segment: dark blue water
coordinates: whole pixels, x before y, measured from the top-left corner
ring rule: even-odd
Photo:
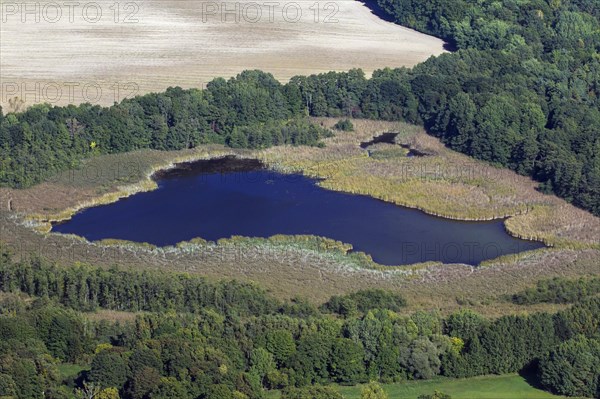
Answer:
[[[197,237],[214,240],[233,236],[267,237],[277,234],[308,234],[327,237],[352,244],[355,250],[369,253],[378,264],[397,265],[428,261],[475,264],[501,255],[539,248],[543,244],[513,238],[505,232],[502,221],[484,222],[461,222],[430,216],[419,211],[400,207],[368,197],[347,194],[326,190],[315,185],[315,181],[300,175],[286,175],[263,169],[257,161],[229,159],[196,162],[156,176],[160,189],[151,192],[141,193],[112,204],[86,209],[68,221],[54,226],[55,232],[76,234],[91,240],[111,238],[150,243],[160,246],[170,245]]]

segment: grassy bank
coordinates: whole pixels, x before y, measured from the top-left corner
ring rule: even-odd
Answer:
[[[13,190],[9,193],[5,192],[3,197],[14,196],[18,199],[12,201],[12,207],[26,212],[26,219],[34,223],[40,232],[48,232],[52,228],[50,223],[69,219],[76,213],[86,208],[112,203],[138,193],[153,190],[158,187],[152,176],[158,171],[171,169],[179,163],[191,162],[231,155],[243,156],[243,152],[234,152],[218,146],[213,146],[191,151],[168,152],[145,150],[132,153],[128,156],[112,155],[94,158],[85,161],[78,169],[49,178],[49,183],[42,184],[42,189]],[[53,197],[53,186],[72,188],[76,192],[69,202],[61,204],[56,202],[43,206],[36,199],[50,201]],[[87,189],[94,189],[96,194],[83,200],[77,191],[85,195]],[[46,195],[50,196],[50,200],[46,199]]]
[[[447,149],[436,139],[424,134],[420,128],[404,124],[361,120],[353,122],[357,130],[352,133],[338,133],[336,137],[325,140],[327,145],[324,149],[302,148],[279,148],[267,149],[259,154],[260,158],[277,169],[288,172],[301,172],[324,180],[318,184],[328,189],[366,195],[449,219],[479,221],[507,218],[506,227],[509,233],[520,238],[541,241],[548,245],[564,248],[600,248],[600,219],[553,196],[544,195],[536,190],[537,184],[529,179],[502,168],[495,167]],[[376,135],[391,131],[399,133],[396,142],[431,155],[420,157],[407,157],[405,151],[397,151],[398,145],[378,144],[369,152],[362,150],[360,144]],[[323,126],[331,127],[335,120],[321,119]]]
[[[449,219],[479,221],[507,218],[505,225],[509,233],[520,238],[542,241],[550,246],[575,249],[600,248],[600,219],[580,210],[553,196],[544,195],[536,191],[536,184],[527,178],[472,159],[447,149],[435,139],[424,134],[420,128],[406,124],[371,121],[355,121],[356,131],[351,133],[339,132],[335,137],[326,139],[326,148],[306,147],[280,147],[259,151],[238,151],[217,146],[201,147],[197,149],[171,152],[145,150],[131,153],[97,157],[86,161],[78,169],[50,178],[47,182],[26,190],[0,189],[0,203],[9,204],[10,210],[25,213],[30,221],[42,231],[49,231],[49,222],[67,219],[83,208],[110,203],[139,192],[155,189],[157,184],[150,178],[155,171],[171,168],[177,163],[214,158],[227,155],[259,158],[274,169],[284,172],[301,172],[309,176],[322,179],[319,185],[328,189],[366,195]],[[378,143],[368,152],[360,148],[360,143],[387,131],[399,132],[396,142],[431,155],[420,157],[406,157],[406,150],[397,145]],[[322,126],[333,127],[334,119],[320,119]]]
[[[452,379],[444,378],[422,381],[409,381],[383,385],[383,387],[390,399],[415,399],[422,394],[431,394],[436,390],[448,394],[454,399],[551,399],[563,398],[531,386],[523,377],[513,374],[508,375],[475,377],[466,379]],[[337,390],[347,399],[359,399],[362,386],[336,386]],[[270,392],[267,399],[276,399],[281,397],[279,392]]]
[[[300,147],[282,147],[260,151],[241,151],[215,146],[172,152],[146,150],[98,157],[87,160],[77,169],[51,178],[41,184],[26,190],[0,189],[0,239],[10,245],[17,254],[43,256],[68,266],[76,262],[89,263],[104,267],[119,264],[124,267],[182,271],[201,274],[211,278],[232,278],[256,281],[279,297],[286,298],[301,295],[318,303],[331,295],[375,287],[401,291],[409,300],[410,309],[440,309],[443,313],[467,305],[485,314],[495,315],[526,310],[555,310],[552,306],[541,305],[522,308],[497,299],[532,286],[537,280],[556,276],[571,277],[600,273],[600,252],[597,248],[600,226],[599,220],[555,197],[541,195],[530,180],[476,161],[446,149],[436,140],[423,134],[418,127],[395,123],[354,120],[355,130],[328,139],[326,148]],[[228,154],[261,159],[274,169],[287,172],[299,172],[325,179],[320,184],[327,188],[364,194],[457,219],[489,219],[498,216],[510,216],[505,225],[511,233],[523,237],[537,237],[554,244],[556,248],[528,252],[485,262],[485,269],[462,265],[421,264],[392,273],[388,267],[382,268],[363,254],[348,253],[348,246],[312,237],[276,237],[269,239],[238,238],[211,243],[197,240],[165,248],[109,240],[103,243],[91,243],[73,236],[39,233],[30,228],[42,220],[66,218],[83,207],[116,200],[123,196],[154,187],[150,176],[154,171],[179,162],[223,156]],[[399,133],[396,141],[429,154],[429,156],[408,158],[404,149],[390,144],[377,144],[368,152],[360,148],[360,143],[390,130]],[[327,126],[334,124],[336,120],[317,120]]]

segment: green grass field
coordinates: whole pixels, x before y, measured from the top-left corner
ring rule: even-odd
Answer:
[[[414,399],[423,394],[431,394],[436,390],[449,394],[454,399],[556,399],[561,397],[535,388],[528,384],[524,378],[515,374],[498,376],[486,376],[463,379],[456,379],[442,378],[424,381],[412,381],[383,385],[390,399]],[[360,399],[361,386],[340,386],[336,388],[343,394],[346,399]],[[280,397],[279,393],[272,392],[267,397],[271,399],[275,399]]]

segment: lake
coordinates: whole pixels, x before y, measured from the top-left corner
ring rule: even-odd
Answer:
[[[355,251],[365,252],[382,265],[403,265],[427,261],[436,261],[476,265],[487,259],[542,247],[542,243],[517,239],[507,234],[501,220],[486,222],[463,222],[431,216],[419,211],[398,206],[365,196],[348,194],[324,189],[316,185],[317,181],[298,174],[281,174],[267,169],[258,161],[228,157],[219,159],[183,164],[174,169],[160,172],[154,176],[158,186],[157,190],[137,194],[111,204],[85,209],[66,222],[53,225],[53,232],[76,234],[92,241],[109,238],[151,243],[158,246],[171,245],[197,237],[212,241],[233,236],[267,237],[279,234],[293,235],[306,234],[321,236],[352,244]]]

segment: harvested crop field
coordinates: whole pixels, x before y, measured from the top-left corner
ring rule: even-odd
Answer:
[[[25,106],[35,103],[48,102],[59,105],[87,102],[109,105],[124,98],[151,91],[162,91],[170,86],[201,87],[217,76],[233,76],[246,69],[263,69],[284,82],[293,76],[362,67],[366,74],[383,67],[412,66],[444,51],[444,43],[439,39],[381,20],[359,1],[318,2],[303,0],[291,2],[156,0],[121,2],[100,0],[69,7],[69,2],[39,2],[2,4],[3,20],[1,26],[0,63],[2,88],[1,105],[10,109],[9,99],[19,97],[25,101]]]

